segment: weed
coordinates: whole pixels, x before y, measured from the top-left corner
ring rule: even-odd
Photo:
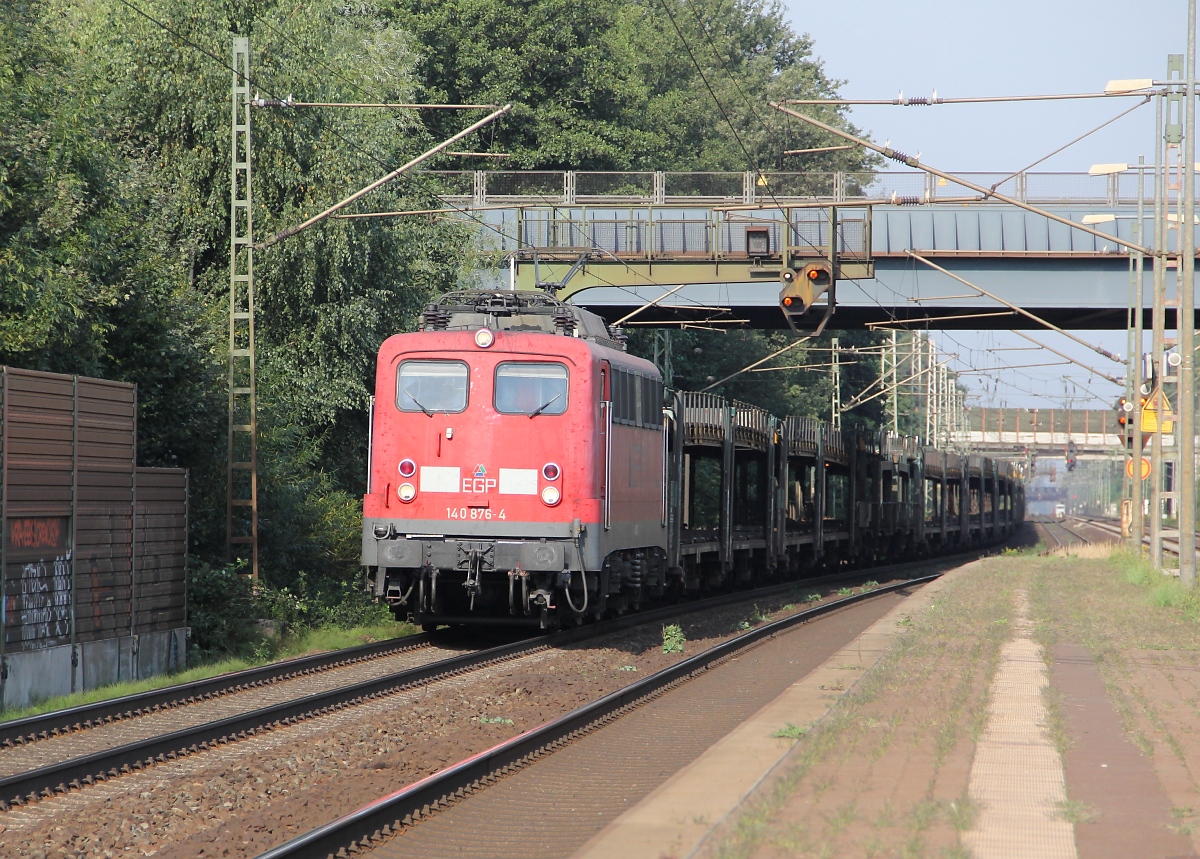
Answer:
[[[973,859],[973,854],[966,848],[960,844],[944,847],[940,855],[942,859]]]
[[[924,841],[919,835],[915,834],[902,846],[899,856],[903,859],[923,859],[926,854]]]
[[[868,589],[879,588],[879,582],[875,580],[869,580],[864,582],[862,586],[864,590]]]
[[[814,593],[810,593],[803,599],[807,603],[812,603],[820,601],[822,598],[820,594]]]
[[[798,726],[792,723],[788,722],[785,727],[777,730],[771,734],[771,737],[785,739],[800,739],[806,735],[808,731],[807,727]]]
[[[796,606],[792,603],[788,603],[783,605],[781,609],[783,611],[792,611]]]
[[[962,832],[970,830],[974,824],[978,808],[966,793],[960,799],[949,802],[946,809],[948,820],[955,830]]]
[[[1085,803],[1077,800],[1066,800],[1058,804],[1058,817],[1074,825],[1094,822],[1097,817],[1096,811]]]
[[[835,813],[827,817],[828,833],[829,837],[835,837],[839,834],[856,819],[856,805],[855,801],[851,800],[846,803],[837,809]]]
[[[624,665],[617,667],[616,671],[629,672],[633,672],[638,671],[638,667],[631,665]]]
[[[512,719],[504,717],[498,717],[479,716],[479,722],[483,724],[491,724],[512,725],[515,723]]]
[[[849,587],[842,587],[837,591],[837,595],[842,597],[846,597],[854,594],[854,589]]]
[[[745,631],[750,629],[753,625],[747,620],[741,620],[743,621],[734,622],[731,626],[731,631]],[[664,652],[666,652],[666,646],[664,643]]]
[[[782,848],[790,855],[802,855],[810,851],[810,845],[805,828],[801,825],[795,824],[790,824],[785,827],[784,831],[773,837],[771,843]]]
[[[686,642],[686,638],[681,627],[677,624],[672,624],[663,627],[662,638],[662,652],[666,654],[679,652],[683,652],[684,646]]]
[[[910,813],[911,828],[917,832],[921,832],[929,828],[938,818],[941,812],[941,804],[935,801],[926,800],[915,804]]]
[[[893,811],[890,800],[884,802],[884,804],[878,815],[869,823],[875,829],[891,828],[894,824]]]
[[[813,791],[818,795],[825,793],[833,787],[837,780],[831,775],[829,775],[813,782],[812,787]]]
[[[761,609],[755,603],[751,616],[751,621],[754,623],[759,623],[764,622],[770,619],[770,613]]]

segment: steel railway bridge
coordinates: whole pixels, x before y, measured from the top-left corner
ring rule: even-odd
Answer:
[[[974,201],[974,191],[923,173],[634,173],[465,171],[426,174],[441,180],[447,206],[470,211],[486,247],[507,259],[509,288],[547,289],[616,321],[640,308],[636,324],[785,327],[779,305],[783,260],[836,260],[836,328],[899,324],[908,327],[987,329],[1034,328],[1038,325],[1004,303],[1016,305],[1067,329],[1125,329],[1131,292],[1131,255],[1123,246],[1009,204]],[[1130,174],[1099,176],[1077,173],[963,173],[960,177],[1118,238],[1131,240],[1137,216],[1137,177]],[[1152,235],[1152,201],[1146,200],[1144,236]],[[1145,260],[1146,295],[1152,282],[1152,260]],[[1168,308],[1168,328],[1174,327],[1173,309]],[[822,315],[814,306],[811,325]],[[1148,299],[1144,323],[1151,325]],[[1179,237],[1173,228],[1169,250]]]

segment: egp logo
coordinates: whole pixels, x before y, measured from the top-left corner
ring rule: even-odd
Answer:
[[[475,469],[471,477],[464,477],[462,480],[462,492],[472,494],[485,494],[497,486],[497,482],[495,478],[491,478],[487,476],[487,471],[483,464],[478,464]]]

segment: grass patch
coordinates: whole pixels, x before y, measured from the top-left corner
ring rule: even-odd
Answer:
[[[258,658],[231,658],[208,662],[171,674],[164,674],[141,680],[122,682],[70,695],[53,697],[27,707],[0,711],[0,721],[9,721],[185,683],[209,678],[307,654],[338,650],[392,638],[414,634],[419,630],[411,624],[398,622],[347,629],[330,628],[304,631],[294,636],[285,636],[281,642],[271,648],[275,653]]]

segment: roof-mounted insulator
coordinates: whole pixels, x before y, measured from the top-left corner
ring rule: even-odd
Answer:
[[[251,102],[253,106],[261,108],[270,107],[279,107],[290,108],[294,107],[295,101],[293,95],[289,94],[285,99],[268,99],[257,95]]]

